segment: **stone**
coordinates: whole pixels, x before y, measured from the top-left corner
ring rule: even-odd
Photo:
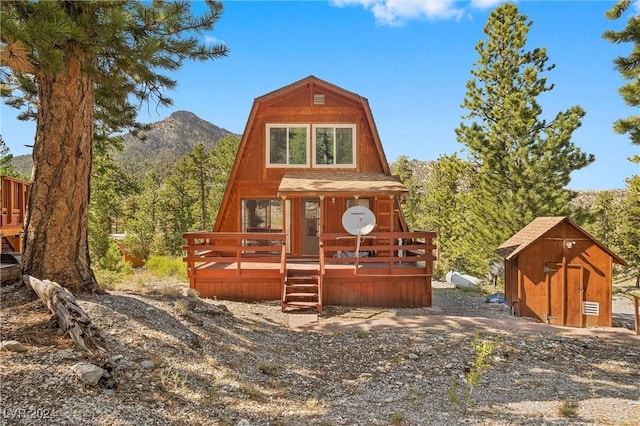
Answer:
[[[102,376],[107,372],[100,367],[89,363],[82,362],[74,365],[73,369],[83,382],[92,386],[96,385]]]
[[[145,360],[140,363],[141,367],[145,368],[146,369],[153,369],[155,366],[154,362],[150,360]]]
[[[19,342],[14,340],[11,340],[7,341],[3,341],[0,345],[0,350],[5,350],[13,352],[26,352],[27,348]]]

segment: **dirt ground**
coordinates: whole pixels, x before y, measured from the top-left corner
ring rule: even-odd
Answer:
[[[91,317],[108,354],[97,356],[80,352],[60,330],[42,303],[22,285],[1,287],[0,339],[22,342],[25,352],[0,351],[0,424],[7,425],[366,425],[453,425],[457,424],[528,425],[640,425],[640,340],[628,327],[616,327],[585,330],[551,326],[512,316],[506,307],[487,303],[485,296],[435,284],[433,307],[420,309],[355,308],[327,306],[319,317],[308,313],[282,313],[278,302],[249,303],[203,300],[185,295],[184,284],[149,283],[135,291],[114,291],[106,295],[77,297],[81,306]],[[95,386],[83,382],[73,369],[80,363],[92,363],[108,372]],[[486,368],[475,383],[470,375],[479,359],[477,348],[489,349]],[[625,314],[626,303],[620,300],[621,316]],[[167,291],[167,284],[179,291]]]

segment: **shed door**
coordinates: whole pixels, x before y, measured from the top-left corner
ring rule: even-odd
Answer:
[[[319,255],[319,239],[318,235],[320,223],[320,203],[319,199],[303,199],[301,204],[302,206],[301,219],[301,237],[302,255]]]
[[[584,279],[585,275],[582,265],[566,265],[566,271],[560,263],[556,265],[557,270],[548,276],[548,314],[547,318],[549,323],[577,327],[584,327],[582,308],[584,297],[585,284]]]

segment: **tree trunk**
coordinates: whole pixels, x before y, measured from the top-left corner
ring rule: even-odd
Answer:
[[[83,70],[92,62],[77,50],[65,49],[64,70],[54,74],[36,73],[40,104],[38,109],[36,137],[33,153],[32,186],[30,192],[26,225],[24,260],[24,273],[42,279],[46,278],[63,284],[74,293],[100,292],[90,264],[88,245],[88,208],[94,122],[94,78]]]

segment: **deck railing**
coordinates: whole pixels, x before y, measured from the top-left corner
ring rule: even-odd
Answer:
[[[430,275],[432,262],[436,259],[433,253],[435,247],[433,240],[437,234],[433,232],[378,232],[358,237],[353,235],[341,233],[326,233],[320,234],[320,271],[324,276],[327,264],[348,265],[353,265],[356,272],[366,273],[366,268],[373,269],[386,268],[389,274],[396,275],[406,273],[413,276],[418,275]],[[406,266],[413,266],[411,272],[407,272]],[[417,272],[416,267],[423,270]]]
[[[280,273],[284,274],[286,266],[286,233],[260,233],[190,232],[182,234],[187,243],[183,248],[187,255],[183,259],[187,264],[189,275],[193,276],[194,269],[199,265],[210,263],[235,263],[238,276],[241,272],[243,263],[280,263]]]

